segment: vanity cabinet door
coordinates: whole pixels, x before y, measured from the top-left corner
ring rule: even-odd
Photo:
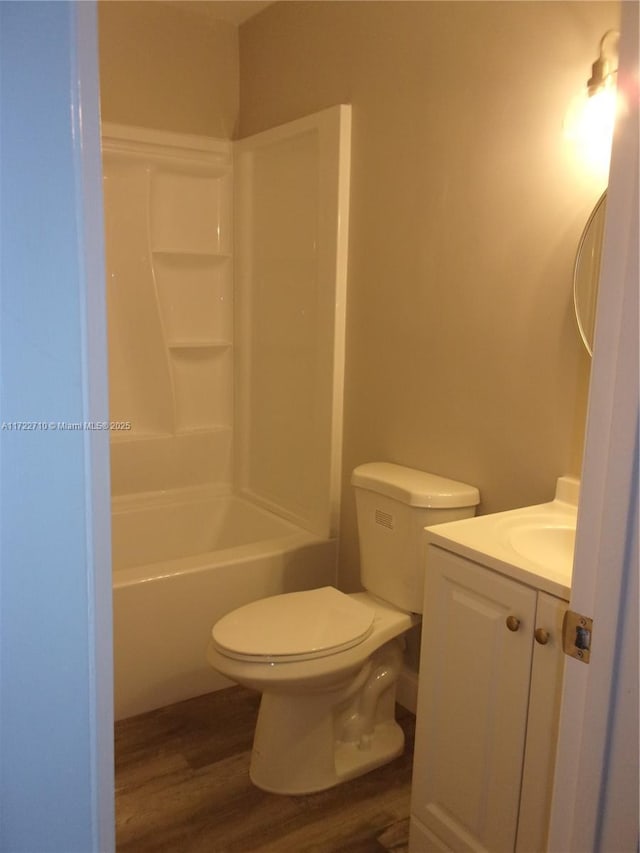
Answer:
[[[501,853],[515,849],[526,728],[537,591],[432,545],[428,550],[412,797],[411,851],[444,850]]]
[[[539,592],[536,612],[534,649],[532,667],[526,742],[516,848],[516,853],[530,853],[548,850],[546,845],[550,812],[563,676],[565,658],[562,646],[562,630],[564,615],[568,607],[567,602],[545,593]]]

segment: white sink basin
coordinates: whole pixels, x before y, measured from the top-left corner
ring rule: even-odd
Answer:
[[[517,509],[494,515],[494,524],[488,523],[494,535],[500,538],[503,557],[510,555],[510,561],[520,562],[559,578],[570,578],[572,573],[577,513],[577,508],[559,500],[547,504]]]
[[[526,525],[514,527],[509,536],[511,546],[522,556],[537,564],[552,567],[556,567],[560,570],[571,571],[575,541],[575,526],[542,526]]]

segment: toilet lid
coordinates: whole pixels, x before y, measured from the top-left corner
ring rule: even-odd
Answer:
[[[279,595],[253,602],[227,614],[212,629],[213,642],[220,652],[229,657],[251,661],[297,661],[325,656],[356,646],[373,631],[374,610],[331,587],[324,587],[318,589]]]

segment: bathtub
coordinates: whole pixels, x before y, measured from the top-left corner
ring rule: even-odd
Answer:
[[[119,719],[231,685],[229,681],[211,669],[204,657],[211,627],[222,615],[239,606],[269,595],[335,584],[336,539],[322,539],[239,497],[214,494],[203,488],[138,496],[123,496],[112,499],[115,716]]]

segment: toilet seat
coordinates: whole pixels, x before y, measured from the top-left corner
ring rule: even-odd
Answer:
[[[234,659],[244,661],[282,663],[309,660],[334,654],[356,646],[368,637],[373,630],[375,609],[331,587],[317,589],[279,595],[253,602],[231,612],[217,622],[212,631],[213,644],[221,654]]]

